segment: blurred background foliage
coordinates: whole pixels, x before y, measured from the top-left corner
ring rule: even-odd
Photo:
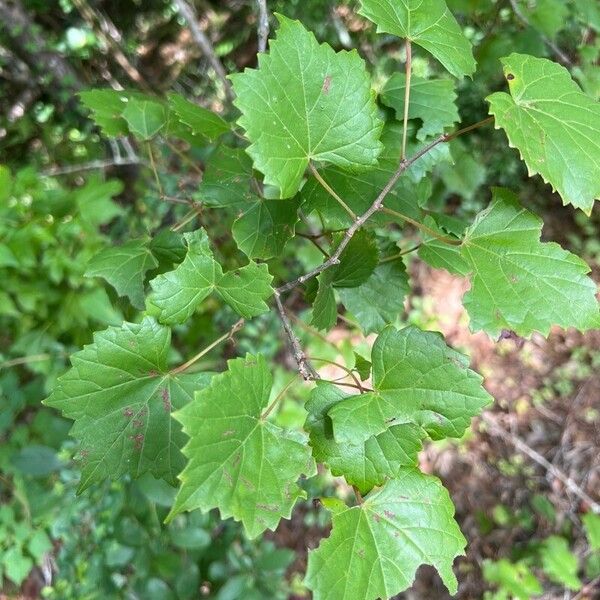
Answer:
[[[76,94],[86,88],[138,89],[161,96],[171,89],[231,119],[236,116],[210,58],[201,51],[172,0],[0,0],[0,363],[0,596],[69,600],[105,598],[168,599],[214,598],[220,600],[307,597],[301,581],[305,561],[304,546],[315,547],[328,528],[328,516],[310,503],[298,506],[294,519],[260,541],[245,541],[237,524],[194,512],[163,526],[175,490],[149,476],[107,484],[75,496],[78,476],[68,422],[40,404],[68,364],[68,355],[92,340],[92,332],[136,317],[139,311],[102,280],[85,276],[87,262],[103,248],[162,233],[169,242],[156,254],[158,266],[146,273],[147,280],[177,262],[180,232],[190,221],[186,207],[159,198],[145,148],[128,137],[109,142],[87,116]],[[458,517],[468,539],[477,538],[459,569],[467,583],[459,592],[462,598],[600,598],[600,518],[573,508],[551,479],[539,473],[511,445],[480,428],[468,439],[429,450],[424,459],[447,481],[457,502]],[[532,446],[546,436],[542,450],[554,461],[599,485],[600,342],[597,337],[554,334],[548,343],[536,339],[519,353],[510,339],[477,355],[478,367],[488,375],[502,414]],[[461,122],[468,124],[487,117],[485,96],[505,85],[498,58],[514,51],[549,57],[567,66],[586,93],[600,101],[600,4],[595,0],[448,0],[474,47],[479,67],[473,79],[462,80],[456,88]],[[527,179],[525,167],[502,133],[488,127],[451,145],[449,160],[434,168],[430,206],[466,220],[488,203],[487,189],[493,185],[519,186],[522,201],[545,218],[545,234],[584,257],[598,275],[600,252],[598,209],[589,220],[569,209],[537,178]],[[356,2],[332,0],[268,0],[269,9],[298,19],[336,49],[356,48],[365,59],[378,89],[403,65],[403,45],[394,36],[380,35],[356,13]],[[252,0],[198,0],[194,3],[201,26],[227,73],[256,65],[257,4]],[[440,273],[411,264],[413,288],[404,321],[444,330],[453,322],[454,344],[476,356],[481,347],[466,341],[465,317],[448,314],[453,288],[435,289]],[[245,352],[261,352],[279,363],[275,384],[281,389],[291,376],[276,316],[268,314],[251,322],[232,343],[204,358],[202,369],[222,369],[226,358]],[[153,146],[165,195],[192,194],[212,147],[160,139]],[[174,330],[174,363],[214,340],[236,320],[231,311],[208,300],[194,319]],[[309,353],[327,360],[353,359],[366,345],[357,338],[341,343],[334,333],[326,338],[304,332]],[[230,234],[231,222],[210,210],[201,215],[223,264],[235,264],[239,256]],[[271,268],[275,277],[288,278],[292,257],[308,267],[320,258],[316,248],[304,239]],[[302,424],[306,389],[298,384],[278,415],[283,424]],[[425,569],[411,597],[446,598],[438,581]],[[570,464],[560,450],[569,422],[583,449]],[[325,488],[345,494],[338,481],[321,475],[304,483],[317,495]],[[417,52],[413,68],[419,76],[441,75],[433,62]],[[582,410],[573,418],[567,405],[575,397]],[[391,242],[412,234],[389,232]],[[468,494],[479,495],[477,513]],[[455,489],[463,479],[472,492]],[[477,473],[477,461],[488,465]]]

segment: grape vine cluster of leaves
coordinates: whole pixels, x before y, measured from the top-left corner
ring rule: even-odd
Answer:
[[[409,587],[420,564],[434,565],[451,593],[458,587],[451,565],[467,544],[455,522],[452,502],[439,480],[420,471],[417,456],[425,441],[461,437],[474,417],[492,400],[465,356],[448,347],[440,334],[394,325],[409,287],[405,263],[376,231],[379,226],[411,224],[423,235],[418,256],[431,265],[471,279],[471,288],[464,299],[473,330],[496,336],[507,329],[521,336],[548,332],[552,324],[586,330],[600,324],[596,290],[586,263],[557,245],[540,241],[542,222],[510,190],[493,189],[491,204],[467,225],[426,209],[432,186],[426,175],[437,164],[450,159],[448,131],[459,121],[453,78],[410,79],[410,73],[393,75],[377,96],[364,63],[356,51],[336,52],[297,22],[277,14],[280,29],[256,68],[231,75],[240,117],[234,124],[178,95],[158,99],[136,92],[86,91],[80,97],[106,136],[133,135],[142,143],[173,136],[195,145],[215,145],[194,200],[233,218],[232,237],[249,261],[225,273],[211,247],[209,229],[136,240],[100,252],[88,265],[87,276],[103,278],[145,315],[139,324],[125,323],[94,335],[94,342],[73,356],[71,367],[46,402],[76,422],[71,433],[80,441],[81,490],[108,477],[150,473],[180,487],[168,520],[185,510],[218,508],[222,517],[240,520],[250,538],[276,526],[306,494],[299,483],[321,463],[356,489],[358,502],[354,507],[332,497],[320,499],[333,516],[332,534],[309,554],[306,583],[317,599],[373,599],[390,597]],[[325,332],[335,326],[339,302],[352,314],[365,334],[377,333],[370,361],[363,359],[355,367],[365,385],[353,396],[332,383],[316,381],[310,398],[304,432],[280,428],[269,417],[274,404],[271,369],[262,355],[234,358],[223,373],[186,373],[186,367],[169,368],[170,327],[188,321],[211,293],[247,320],[268,311],[272,300],[301,285],[312,310],[311,325]],[[570,203],[588,213],[600,192],[600,106],[580,91],[564,68],[545,59],[513,54],[502,60],[509,91],[489,96],[490,112],[533,174],[538,173]],[[469,42],[443,0],[361,0],[360,14],[377,25],[377,31],[393,34],[428,51],[455,78],[472,75],[476,67]],[[292,282],[275,289],[267,260],[277,260],[294,235],[301,211],[318,215],[325,227],[333,230],[322,266]],[[145,276],[166,254],[176,266],[154,277],[146,294]],[[403,136],[407,141],[407,157],[400,156]],[[385,115],[382,105],[390,107],[398,120]]]

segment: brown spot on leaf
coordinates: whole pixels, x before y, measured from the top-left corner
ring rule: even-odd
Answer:
[[[226,430],[221,434],[223,438],[224,437],[228,437],[235,434],[236,433],[235,430]]]
[[[134,449],[139,451],[142,449],[144,440],[144,435],[142,434],[138,434],[130,436],[134,443]]]
[[[125,417],[130,418],[132,417],[134,413],[132,409],[130,407],[126,407],[128,408],[124,409],[123,414]]]
[[[142,419],[135,419],[132,424],[133,428],[138,429],[142,427],[144,423]]]
[[[332,80],[331,76],[327,75],[324,80],[322,88],[323,92],[326,96],[329,92]]]
[[[507,80],[510,81],[514,80],[515,78],[514,74],[510,73],[508,73],[506,77]]]
[[[161,390],[162,401],[165,412],[171,412],[171,408],[172,408],[170,400],[169,391],[166,387]]]
[[[389,519],[393,519],[395,518],[395,514],[392,512],[388,510],[384,510],[384,515]]]
[[[376,522],[379,523],[380,523],[381,519],[381,516],[377,513],[373,513],[373,517]]]
[[[364,558],[365,554],[365,550],[362,548],[357,550],[357,553],[360,558]]]

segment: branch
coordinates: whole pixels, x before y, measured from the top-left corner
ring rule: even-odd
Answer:
[[[491,416],[483,414],[482,417],[483,422],[489,427],[491,433],[500,437],[512,444],[515,448],[528,456],[545,469],[557,479],[558,479],[573,493],[588,505],[593,512],[600,515],[600,505],[596,502],[572,479],[566,475],[559,469],[518,437],[508,432],[496,423]]]
[[[66,167],[54,167],[41,172],[41,177],[50,177],[69,174],[96,169],[102,169],[117,166],[140,165],[138,164],[146,165],[147,163],[138,157],[132,157],[130,158],[120,158],[100,160],[96,160],[85,163],[65,166]]]
[[[258,26],[257,30],[258,40],[258,51],[263,54],[267,48],[267,42],[269,34],[269,19],[267,5],[267,0],[256,0],[258,12]]]
[[[549,38],[545,34],[538,30],[537,31],[543,41],[554,53],[563,64],[569,67],[573,67],[573,63],[569,57]],[[509,0],[515,16],[527,27],[531,26],[527,17],[526,17],[517,4],[516,0]]]
[[[298,339],[294,333],[289,319],[280,298],[280,294],[276,289],[274,295],[277,308],[286,334],[289,340],[293,355],[298,367],[299,372],[305,381],[312,381],[320,378],[318,374],[307,358],[301,347]]]
[[[233,95],[231,84],[227,78],[226,72],[221,62],[215,52],[210,41],[198,24],[197,16],[192,6],[185,0],[174,0],[174,3],[177,7],[180,14],[184,18],[188,25],[195,41],[206,57],[217,75],[222,81],[227,99],[232,101]]]
[[[384,200],[392,190],[402,174],[424,155],[441,143],[445,143],[467,132],[491,122],[493,116],[479,122],[449,134],[443,134],[421,149],[410,158],[402,160],[394,173],[368,210],[359,217],[354,222],[346,231],[345,235],[336,250],[329,259],[311,271],[277,288],[276,293],[281,294],[291,290],[321,273],[332,266],[339,264],[340,256],[356,232],[368,221],[370,217],[382,208]]]

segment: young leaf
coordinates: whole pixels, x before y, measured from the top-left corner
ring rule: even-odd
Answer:
[[[455,103],[456,97],[453,80],[445,79],[428,80],[413,76],[411,80],[408,119],[421,119],[423,124],[417,133],[417,139],[423,140],[428,137],[443,133],[446,128],[452,126],[460,120],[457,107]],[[384,104],[394,109],[398,120],[403,120],[406,82],[406,75],[402,73],[395,73],[387,82],[381,94],[381,98]]]
[[[159,101],[130,97],[126,107],[122,114],[123,119],[127,122],[130,132],[143,141],[149,140],[156,136],[167,124],[168,120],[168,109]]]
[[[241,268],[225,273],[218,283],[216,288],[221,297],[241,316],[248,319],[263,313],[268,312],[269,308],[265,301],[274,292],[270,284],[273,278],[269,273],[267,265],[250,262],[249,264]]]
[[[321,331],[328,331],[337,323],[337,304],[334,291],[329,279],[328,273],[324,272],[317,277],[318,285],[318,289],[313,304],[312,315],[310,325]]]
[[[265,175],[265,182],[279,187],[282,198],[292,197],[298,190],[310,160],[356,169],[374,166],[381,149],[379,140],[382,124],[379,118],[364,63],[355,51],[334,52],[327,44],[319,45],[313,34],[307,31],[300,22],[278,15],[280,26],[276,40],[271,41],[269,54],[259,54],[259,68],[230,76],[237,96],[235,103],[242,113],[239,123],[245,130],[251,144],[247,151],[254,160],[254,166]]]
[[[591,551],[600,550],[600,515],[590,512],[583,515],[581,519],[584,527]]]
[[[192,102],[177,94],[172,93],[168,95],[169,106],[171,110],[180,122],[189,127],[193,136],[198,136],[209,141],[214,141],[222,135],[230,130],[229,124],[218,115]]]
[[[498,91],[486,98],[490,105],[490,114],[494,115],[497,127],[505,130],[511,146],[518,149],[529,170],[530,175],[538,174],[560,194],[564,204],[571,203],[589,215],[595,199],[600,198],[600,104],[582,92],[564,67],[546,59],[514,53],[502,60],[511,95]]]
[[[139,239],[130,241],[120,246],[106,248],[91,259],[87,266],[85,274],[86,277],[101,277],[114,287],[119,296],[127,296],[133,306],[139,309],[144,309],[144,277],[146,272],[158,266],[158,262],[149,249],[146,239]]]
[[[581,582],[577,575],[579,569],[577,556],[573,554],[569,548],[567,540],[559,536],[550,536],[544,542],[540,551],[544,572],[548,575],[551,580],[572,590],[576,591],[581,589]]]
[[[210,375],[205,373],[172,375],[167,368],[171,331],[147,316],[140,324],[125,323],[120,327],[111,327],[94,335],[94,342],[72,356],[72,368],[59,378],[52,394],[44,403],[63,412],[64,416],[75,421],[71,434],[81,442],[80,454],[82,473],[79,492],[108,477],[116,479],[126,473],[136,477],[148,472],[173,484],[184,463],[180,450],[185,439],[179,427],[171,420],[171,410],[181,408],[191,400],[193,391],[208,385]]]
[[[463,34],[456,20],[443,0],[360,0],[361,8],[358,12],[377,25],[377,32],[389,33],[416,43],[431,53],[450,73],[459,78],[465,75],[470,75],[475,71],[476,65],[472,52],[471,44]]]
[[[404,423],[413,423],[423,428],[432,439],[442,439],[446,437],[461,437],[475,415],[492,400],[488,393],[481,387],[482,378],[468,367],[468,358],[447,346],[441,334],[422,331],[412,325],[399,331],[390,326],[383,330],[373,345],[372,355],[373,391],[350,397],[332,407],[328,414],[332,421],[335,439],[338,443],[357,444],[385,431],[392,425]]]
[[[153,292],[149,302],[160,310],[159,321],[168,324],[181,323],[188,319],[204,299],[213,291],[217,291],[230,306],[246,319],[267,311],[268,307],[264,301],[272,294],[271,282],[272,278],[265,264],[257,265],[252,262],[244,267],[224,274],[220,265],[214,258],[207,235],[204,230],[200,229],[184,235],[188,246],[186,257],[176,269],[158,276],[150,282]]]
[[[244,205],[255,201],[255,195],[250,191],[253,177],[252,170],[252,161],[243,149],[236,149],[221,145],[209,159],[201,182],[198,188],[197,198],[206,205],[217,208],[238,208],[245,209]]]
[[[444,269],[450,273],[465,276],[469,274],[471,269],[469,265],[462,256],[460,246],[453,245],[443,242],[436,238],[423,232],[423,242],[419,248],[418,254],[421,259],[434,268]],[[429,215],[422,221],[427,227],[443,236],[448,237],[452,234],[463,236],[464,228],[456,230],[450,231],[445,228],[440,227],[434,218]]]
[[[264,260],[281,255],[287,243],[295,234],[295,226],[299,219],[298,214],[299,202],[295,199],[283,201],[279,200],[268,200],[257,197],[250,206],[234,223],[232,229],[233,236],[239,248],[250,258],[259,258]]]
[[[106,89],[93,89],[79,92],[79,96],[83,105],[92,112],[92,118],[107,137],[114,137],[128,135],[129,131],[127,122],[122,116],[128,97],[125,92]]]
[[[333,526],[330,536],[321,543],[318,549],[309,553],[308,568],[305,583],[313,592],[313,600],[371,600],[390,598],[410,587],[420,564],[429,564],[436,568],[451,594],[457,591],[457,581],[451,567],[456,556],[463,555],[466,542],[454,518],[454,507],[447,492],[436,478],[423,474],[415,469],[405,469],[398,478],[390,480],[380,489],[368,495],[361,505],[350,508],[327,502],[333,511]]]
[[[385,326],[394,322],[403,309],[404,305],[404,299],[409,290],[408,276],[403,261],[399,259],[380,264],[366,281],[358,287],[338,290],[341,301],[358,321],[364,334],[381,331]]]
[[[477,216],[474,222],[466,231],[461,252],[473,273],[471,290],[464,296],[463,302],[471,318],[471,327],[474,331],[483,330],[493,336],[499,335],[503,329],[511,330],[521,336],[528,336],[536,330],[546,336],[553,324],[585,330],[598,325],[599,310],[596,298],[596,285],[586,274],[591,270],[584,261],[561,248],[557,243],[540,243],[542,220],[519,205],[516,196],[507,190],[494,189],[492,204]]]
[[[289,518],[296,499],[305,497],[305,493],[296,483],[301,474],[312,475],[316,470],[303,435],[283,430],[262,417],[269,401],[272,383],[272,377],[264,357],[247,355],[245,359],[240,358],[228,361],[228,371],[214,377],[210,386],[199,392],[192,403],[174,415],[190,438],[183,451],[189,462],[180,476],[181,486],[167,520],[182,512],[199,508],[204,511],[218,507],[222,518],[232,517],[242,522],[249,537],[253,538],[267,529],[274,529],[282,517]]]
[[[511,563],[506,559],[502,559],[498,561],[485,560],[483,564],[483,573],[486,581],[497,584],[502,590],[507,592],[519,600],[528,600],[542,593],[543,589],[540,583],[524,561],[523,562]]]
[[[334,438],[331,421],[327,414],[332,407],[350,397],[334,385],[320,382],[313,391],[305,407],[309,414],[304,429],[310,433],[310,444],[313,450],[313,456],[317,462],[326,464],[334,475],[344,477],[348,483],[357,487],[363,494],[368,492],[374,487],[383,484],[386,479],[396,477],[407,467],[415,467],[417,463],[417,455],[423,446],[421,441],[425,434],[418,426],[411,423],[392,426],[386,431],[363,442],[356,444],[337,444]]]

